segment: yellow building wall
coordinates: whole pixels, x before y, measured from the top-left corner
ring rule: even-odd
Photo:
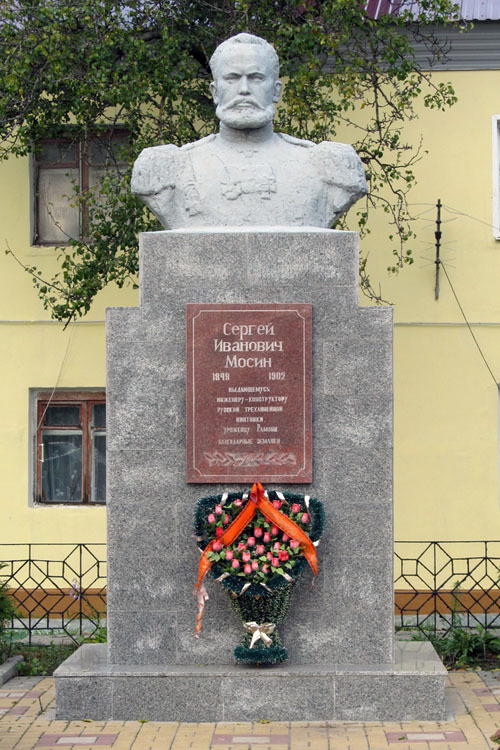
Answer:
[[[407,138],[417,143],[422,133],[427,154],[417,167],[418,185],[410,192],[418,238],[413,244],[415,264],[393,277],[385,269],[391,263],[386,228],[381,218],[372,225],[372,234],[361,243],[370,253],[369,267],[373,281],[381,281],[383,296],[395,305],[394,354],[395,425],[394,442],[395,539],[450,540],[500,539],[498,433],[498,389],[471,337],[443,272],[440,276],[440,299],[434,300],[434,205],[439,197],[445,206],[474,218],[443,210],[442,257],[457,294],[497,381],[500,377],[500,244],[492,235],[492,155],[491,116],[500,112],[500,71],[435,73],[436,80],[453,81],[460,102],[445,113],[424,110],[406,129]],[[2,354],[1,425],[0,430],[2,487],[0,494],[1,542],[105,542],[105,509],[101,507],[50,506],[32,507],[32,478],[28,470],[29,441],[29,388],[72,388],[105,386],[104,313],[106,305],[137,305],[136,291],[108,289],[101,293],[89,316],[63,330],[43,309],[28,277],[10,256],[0,255],[0,338]],[[0,164],[2,244],[7,245],[26,263],[35,263],[49,275],[55,270],[53,249],[29,247],[29,175],[27,159],[13,159]]]
[[[70,324],[65,331],[63,325],[51,320],[48,312],[43,309],[29,277],[11,256],[1,252],[0,257],[0,345],[2,365],[0,399],[0,475],[3,479],[0,494],[0,544],[17,543],[106,542],[106,512],[104,507],[86,506],[36,505],[33,501],[33,472],[30,456],[32,446],[30,431],[30,387],[50,390],[55,386],[68,389],[105,388],[105,308],[109,305],[135,305],[138,301],[138,292],[131,290],[119,290],[111,287],[100,294],[93,308],[84,320]],[[29,162],[25,158],[8,160],[0,165],[0,183],[2,187],[0,206],[1,241],[4,248],[10,248],[24,264],[35,264],[50,277],[57,269],[55,258],[58,249],[29,246]]]
[[[369,267],[373,279],[380,281],[384,298],[394,303],[394,364],[395,420],[394,447],[395,539],[433,540],[500,539],[498,435],[498,383],[500,379],[500,242],[494,239],[492,228],[492,116],[500,113],[500,71],[434,73],[435,81],[453,81],[459,102],[445,113],[421,109],[418,118],[405,128],[405,136],[416,145],[422,135],[427,153],[416,167],[417,184],[410,194],[417,238],[411,245],[415,263],[393,277],[385,271],[391,260],[381,222],[376,222],[372,235],[361,243],[370,253]],[[470,333],[443,270],[441,270],[439,300],[434,300],[436,204],[438,197],[442,202],[442,259],[457,296],[494,376],[488,371]]]

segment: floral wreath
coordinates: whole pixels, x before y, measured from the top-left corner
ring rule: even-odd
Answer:
[[[315,576],[318,569],[316,549],[324,527],[324,510],[320,501],[307,495],[276,491],[266,492],[260,483],[255,483],[249,493],[235,492],[201,498],[197,503],[194,522],[195,534],[201,554],[195,591],[198,598],[198,610],[195,636],[201,632],[203,610],[208,596],[203,581],[208,572],[234,596],[240,599],[238,606],[259,598],[265,599],[266,593],[273,593],[285,586],[290,589],[309,563]]]

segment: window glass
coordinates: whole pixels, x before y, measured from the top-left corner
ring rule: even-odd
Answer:
[[[44,430],[42,440],[42,498],[44,502],[69,503],[78,503],[82,501],[82,434],[78,431],[58,431]]]
[[[92,493],[92,501],[98,503],[104,503],[106,500],[106,435],[101,432],[94,433],[93,456],[93,470]]]
[[[45,411],[44,420],[44,424],[53,426],[60,425],[80,425],[80,408],[78,405],[74,406],[64,405],[57,405],[53,406],[48,406]]]
[[[56,169],[48,169],[40,168],[38,175],[38,187],[37,191],[38,207],[38,240],[45,243],[65,243],[72,238],[78,238],[80,231],[80,215],[78,206],[72,205],[68,197],[73,194],[75,184],[78,180],[78,170],[66,168]]]
[[[111,165],[120,163],[120,149],[126,142],[126,136],[116,135],[111,140],[105,136],[101,139],[92,139],[88,145],[88,160],[89,164],[98,165]]]
[[[77,144],[66,141],[53,141],[43,143],[37,159],[40,163],[51,164],[57,164],[62,163],[76,165],[78,156]]]
[[[120,171],[119,167],[114,165],[109,165],[107,166],[89,166],[89,187],[92,188],[100,186],[104,177],[109,176],[119,175]]]
[[[93,426],[99,428],[99,427],[104,428],[106,427],[106,404],[93,404]]]
[[[92,452],[92,501],[98,503],[104,503],[106,499],[106,434],[105,430],[106,424],[106,405],[102,403],[100,404],[93,404],[92,409],[93,451]]]

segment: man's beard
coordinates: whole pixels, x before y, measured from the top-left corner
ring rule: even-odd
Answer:
[[[262,107],[254,103],[248,103],[244,106],[239,106],[233,102],[223,107],[218,105],[216,109],[216,115],[222,123],[227,126],[236,129],[256,129],[264,126],[273,120],[275,113],[275,108],[273,104]]]

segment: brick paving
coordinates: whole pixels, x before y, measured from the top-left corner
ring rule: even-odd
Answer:
[[[442,750],[493,750],[500,747],[500,672],[464,672],[449,673],[447,692],[449,711],[448,720],[443,722],[280,722],[260,723],[238,722],[198,723],[119,721],[56,721],[54,706],[55,691],[53,678],[14,678],[0,689],[0,750],[68,750],[89,747],[117,750],[245,750],[392,750],[399,747],[409,750],[431,749]],[[498,733],[499,743],[492,739]]]

